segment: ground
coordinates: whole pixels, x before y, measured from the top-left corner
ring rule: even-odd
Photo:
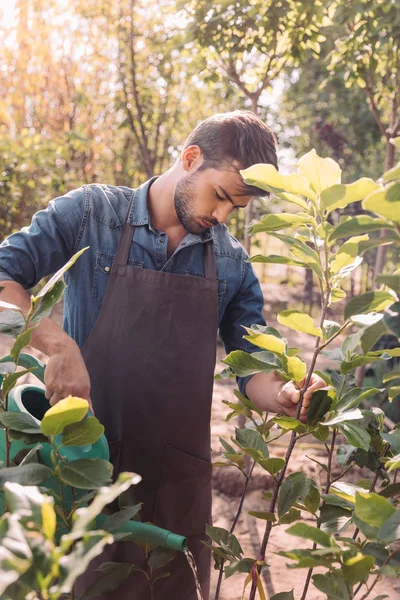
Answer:
[[[284,533],[287,527],[283,526],[272,530],[267,560],[270,566],[269,573],[267,577],[269,598],[274,593],[294,589],[295,599],[300,598],[307,570],[289,570],[286,565],[288,560],[275,554],[279,550],[311,546],[304,541]],[[244,557],[256,556],[263,534],[265,522],[248,515],[248,510],[266,510],[268,504],[260,499],[262,490],[271,489],[271,479],[263,470],[256,471],[250,484],[241,517],[235,530],[244,551]],[[217,467],[214,472],[213,485],[213,525],[229,528],[235,516],[244,482],[241,473],[235,469]],[[235,423],[225,421],[229,409],[222,403],[222,399],[233,400],[234,381],[230,380],[215,381],[214,389],[212,419],[212,439],[213,461],[219,458],[222,449],[218,436],[228,439],[234,432]],[[326,456],[323,446],[308,439],[297,445],[290,463],[288,472],[302,470],[320,485],[324,485],[324,472],[318,465],[305,457],[313,457],[325,462]],[[269,284],[264,290],[268,323],[280,329],[273,316],[280,310],[297,302],[295,287],[290,294],[287,287]],[[219,600],[241,600],[244,575],[236,575],[223,581]],[[387,594],[390,600],[400,600],[400,583],[394,579],[386,578],[374,588],[371,599],[380,594]],[[312,352],[309,336],[293,333],[290,340],[291,345],[302,348],[302,357],[309,362]],[[274,456],[284,456],[288,441],[287,435],[274,444]],[[11,339],[0,335],[0,356],[7,353],[11,344]],[[306,600],[324,600],[326,596],[311,586]],[[225,366],[220,362],[224,355],[224,349],[218,345],[216,374]],[[210,598],[214,598],[218,572],[212,571],[212,592]],[[61,307],[57,305],[52,317],[60,324]],[[46,362],[46,357],[34,349],[28,348],[30,352]],[[319,368],[325,368],[331,366],[326,360]]]

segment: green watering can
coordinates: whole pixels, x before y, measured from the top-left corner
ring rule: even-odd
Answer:
[[[129,541],[163,547],[184,552],[187,546],[186,538],[150,524],[137,521],[126,521],[117,532],[129,534]],[[50,407],[49,402],[45,395],[45,388],[27,384],[14,387],[8,395],[8,410],[28,414],[34,418],[39,424],[45,413]],[[85,458],[97,458],[109,461],[109,449],[106,437],[103,433],[95,443],[84,446],[62,446],[58,452],[69,461]],[[34,368],[34,374],[44,384],[45,364],[29,354],[21,354],[18,361],[18,365],[27,368]],[[53,447],[49,444],[41,442],[43,447],[37,451],[39,463],[53,468],[50,453]],[[33,447],[35,444],[27,445],[21,440],[16,440],[11,442],[10,453],[10,459],[13,460],[19,451]],[[0,428],[0,459],[4,466],[6,463],[6,447],[5,430]],[[63,495],[66,508],[71,509],[73,501],[72,491],[69,486],[63,486]],[[51,477],[41,485],[59,494],[59,485],[55,477]],[[96,519],[96,527],[100,529],[109,515],[100,514]],[[75,500],[77,501],[88,493],[88,490],[81,490],[75,487]],[[5,499],[3,494],[0,490],[0,514],[5,513]],[[68,531],[64,528],[57,530],[58,538]],[[55,437],[56,444],[61,443],[62,433]],[[2,358],[2,362],[13,361],[10,356]],[[92,415],[89,409],[86,417]],[[0,386],[3,378],[0,375]],[[86,506],[83,502],[81,506]]]

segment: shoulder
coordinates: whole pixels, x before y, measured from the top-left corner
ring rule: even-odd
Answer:
[[[113,228],[114,227],[122,226],[125,217],[128,204],[135,190],[125,186],[117,186],[106,184],[93,183],[83,186],[86,190],[88,197],[88,211],[93,218],[100,222]]]
[[[213,228],[214,246],[214,251],[216,255],[228,257],[238,260],[246,260],[248,257],[241,243],[232,235],[224,224],[219,224]]]

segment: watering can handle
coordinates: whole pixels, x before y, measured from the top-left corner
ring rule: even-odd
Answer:
[[[34,374],[44,385],[44,377],[46,365],[41,361],[35,357],[29,354],[21,353],[18,359],[18,366],[21,366],[27,369],[33,368],[32,374]],[[12,357],[8,355],[2,358],[0,362],[14,362]]]

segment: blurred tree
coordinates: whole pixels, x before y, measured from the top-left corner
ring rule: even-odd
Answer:
[[[394,167],[395,155],[395,147],[390,140],[400,134],[400,55],[399,50],[400,28],[400,15],[398,0],[359,0],[355,3],[351,0],[337,0],[333,4],[335,22],[344,27],[345,33],[335,41],[335,48],[330,55],[330,72],[343,74],[345,85],[349,87],[356,85],[363,90],[370,110],[378,126],[385,143],[386,152],[384,170]],[[382,246],[378,249],[375,267],[375,276],[381,273],[385,262],[386,246]]]
[[[220,77],[242,95],[244,106],[248,105],[258,115],[261,96],[284,71],[297,65],[309,51],[318,55],[320,51],[320,43],[325,39],[320,32],[320,27],[325,23],[325,3],[321,0],[299,2],[295,0],[239,0],[235,2],[220,2],[212,5],[206,0],[186,0],[177,4],[189,18],[188,39],[194,48],[199,48],[199,65],[206,81],[217,81]],[[251,202],[246,212],[246,225],[250,224],[253,215]],[[250,253],[250,237],[246,228],[244,242],[246,250]]]

